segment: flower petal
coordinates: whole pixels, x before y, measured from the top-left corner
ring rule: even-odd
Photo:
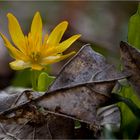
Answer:
[[[49,34],[45,34],[43,42],[43,48],[47,45],[48,35]]]
[[[62,53],[63,52],[70,47],[70,45],[78,39],[81,35],[79,34],[77,35],[75,35],[66,40],[59,44],[59,46],[57,48],[57,53]]]
[[[14,70],[23,70],[23,69],[31,67],[30,63],[25,63],[25,62],[21,60],[17,60],[15,61],[14,61],[10,63],[9,63],[11,68]]]
[[[52,46],[54,46],[58,45],[58,44],[60,41],[68,25],[68,22],[66,21],[64,21],[62,22],[55,27],[51,33],[47,41],[47,45],[48,44]]]
[[[34,40],[37,41],[37,38],[39,38],[38,42],[39,41],[43,40],[42,39],[42,20],[39,12],[36,12],[36,13],[33,19],[31,27],[31,33]]]
[[[27,59],[25,55],[24,57],[24,54],[14,47],[5,36],[1,33],[0,34],[0,35],[4,41],[5,45],[8,49],[9,50],[12,57],[16,59],[21,59],[26,61]]]
[[[33,70],[39,70],[39,71],[43,69],[44,67],[38,64],[32,64],[31,67]]]
[[[16,46],[23,52],[25,52],[26,51],[25,40],[23,33],[19,24],[15,16],[10,13],[7,14],[9,24],[8,25],[10,34],[13,41]]]
[[[63,52],[70,47],[70,45],[78,39],[81,35],[79,34],[77,35],[75,35],[66,40],[61,43],[56,47],[56,46],[44,49],[45,50],[41,52],[44,57],[47,56],[54,55],[58,53],[62,53]]]
[[[60,61],[69,57],[74,54],[76,53],[74,51],[65,55],[61,55],[51,56],[44,58],[41,63],[43,65],[52,64]]]

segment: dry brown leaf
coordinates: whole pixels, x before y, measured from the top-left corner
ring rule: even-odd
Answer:
[[[0,116],[8,116],[6,115],[14,112],[14,117],[18,117],[16,115],[22,113],[24,120],[26,116],[27,121],[37,123],[37,119],[41,117],[37,117],[39,112],[38,108],[42,108],[44,109],[41,113],[43,112],[45,117],[49,114],[56,117],[58,122],[63,122],[64,126],[69,120],[73,125],[73,121],[70,119],[77,120],[90,124],[98,130],[100,130],[100,126],[103,122],[102,118],[97,113],[98,108],[103,104],[109,101],[111,92],[116,83],[118,79],[126,78],[128,75],[121,72],[117,72],[113,65],[108,64],[105,58],[91,49],[90,45],[84,45],[78,54],[71,59],[64,67],[52,85],[49,89],[50,90],[40,97],[40,95],[36,92],[30,92],[29,91],[30,95],[23,94],[16,103],[16,107],[11,108],[7,111],[3,111],[0,107],[1,112]],[[59,136],[55,137],[56,138],[62,137],[61,136],[64,130],[63,128],[60,132]],[[62,138],[70,137],[69,133]],[[71,125],[67,125],[71,130]],[[26,98],[30,96],[33,98]],[[12,117],[9,114],[8,117]],[[116,123],[119,121],[117,119]],[[53,125],[55,123],[52,121]],[[45,124],[47,122],[44,122],[44,126]]]
[[[136,92],[139,97],[140,97],[140,51],[137,49],[128,44],[129,43],[123,42],[121,40],[120,46],[121,56],[124,66],[124,71],[131,74],[131,76],[127,78],[130,83]]]
[[[121,79],[126,77],[127,76],[120,72],[117,72],[113,65],[108,64],[105,58],[101,55],[92,50],[92,49],[89,45],[85,45],[74,58],[71,59],[64,67],[50,88],[49,91],[57,91],[52,93],[51,94],[47,93],[46,94],[42,100],[38,102],[40,106],[52,111],[68,115],[90,123],[92,123],[99,126],[101,118],[97,115],[97,110],[99,107],[110,99],[110,95],[113,88],[117,80]]]

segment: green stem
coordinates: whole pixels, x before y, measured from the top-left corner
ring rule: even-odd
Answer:
[[[32,70],[31,73],[31,81],[33,90],[37,91],[38,90],[37,87],[38,75],[38,71],[34,70]]]
[[[122,102],[126,104],[136,117],[140,120],[140,109],[132,100],[121,96],[117,94],[112,94],[111,96],[111,100],[109,104],[114,104],[115,103]]]

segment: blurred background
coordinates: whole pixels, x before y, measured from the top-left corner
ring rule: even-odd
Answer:
[[[36,11],[39,11],[42,17],[44,26],[43,25],[43,29],[44,33],[49,32],[59,23],[64,20],[68,20],[69,24],[68,30],[66,31],[63,40],[75,34],[82,34],[82,37],[75,43],[73,45],[67,52],[73,50],[78,50],[85,44],[89,43],[92,45],[93,49],[99,52],[105,56],[110,63],[115,64],[118,68],[120,64],[119,44],[120,40],[127,41],[127,33],[128,23],[130,16],[136,12],[137,8],[138,2],[124,2],[118,1],[120,2],[107,1],[109,2],[103,1],[66,1],[31,1],[0,1],[0,32],[4,33],[10,40],[10,37],[8,31],[7,17],[6,16],[8,12],[12,13],[16,16],[19,21],[23,31],[26,35],[30,31],[30,27],[32,19]],[[27,70],[18,72],[12,71],[9,67],[9,63],[12,59],[4,46],[2,39],[0,37],[0,89],[4,88],[11,84],[17,86],[24,86],[26,87],[30,85],[29,78],[29,73]],[[63,65],[68,60],[60,62],[51,66],[50,70],[50,74],[54,75],[58,74]]]

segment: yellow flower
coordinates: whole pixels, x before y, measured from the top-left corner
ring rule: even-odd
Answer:
[[[58,62],[70,56],[76,52],[72,52],[65,55],[62,54],[66,49],[70,47],[71,44],[77,40],[80,36],[79,34],[73,36],[66,40],[62,42],[60,42],[61,39],[68,25],[68,21],[64,21],[57,25],[54,29],[50,34],[51,35],[45,34],[43,42],[42,39],[42,20],[40,15],[39,12],[36,12],[31,25],[31,30],[28,35],[29,36],[24,36],[24,35],[18,22],[15,16],[10,13],[7,14],[8,20],[8,26],[10,35],[15,46],[13,46],[5,36],[1,33],[0,34],[4,41],[5,45],[8,49],[9,50],[11,55],[11,56],[16,60],[10,63],[11,68],[15,70],[19,70],[27,68],[30,68],[34,70],[42,70],[46,65]]]

